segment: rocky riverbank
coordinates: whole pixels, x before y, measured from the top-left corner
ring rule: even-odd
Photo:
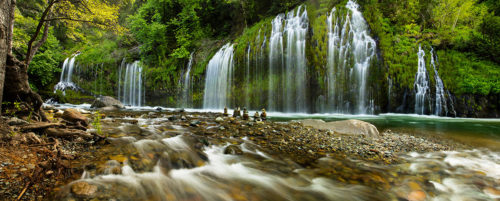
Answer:
[[[281,158],[285,161],[290,161],[291,167],[317,168],[322,165],[317,160],[325,157],[334,158],[344,162],[343,169],[324,174],[334,174],[339,171],[352,172],[347,175],[338,173],[339,181],[356,182],[360,179],[351,176],[354,172],[360,175],[367,174],[352,168],[355,164],[348,165],[349,161],[361,160],[380,165],[387,165],[403,161],[400,155],[412,152],[429,152],[469,148],[467,146],[456,142],[435,137],[416,136],[388,131],[382,131],[376,136],[341,134],[328,129],[317,129],[297,121],[285,122],[276,122],[272,120],[263,121],[250,118],[246,120],[242,117],[229,117],[219,113],[207,113],[176,111],[103,111],[99,120],[95,114],[82,114],[78,111],[68,109],[73,115],[63,115],[63,110],[52,109],[47,111],[47,115],[53,123],[49,124],[35,123],[8,126],[11,131],[18,131],[14,136],[4,135],[4,139],[0,178],[2,182],[1,190],[4,199],[34,200],[43,198],[52,193],[59,194],[60,186],[80,177],[85,170],[87,174],[94,175],[104,172],[99,166],[107,164],[111,159],[119,164],[130,163],[137,170],[151,170],[161,157],[161,153],[142,159],[139,153],[132,151],[130,155],[114,154],[119,148],[122,153],[128,143],[143,139],[159,139],[168,136],[186,135],[193,140],[193,147],[201,154],[203,147],[228,144],[239,145],[245,142],[253,144],[263,150],[272,157]],[[198,162],[182,158],[186,156],[177,156],[184,161],[181,166],[194,167],[203,165],[205,158]],[[244,154],[240,146],[228,146],[224,153],[235,155]],[[87,194],[88,188],[79,189],[77,184],[71,190],[73,194]],[[370,172],[370,180],[384,175],[374,176]],[[373,181],[373,186],[379,185],[381,181]],[[89,122],[95,122],[91,126]]]

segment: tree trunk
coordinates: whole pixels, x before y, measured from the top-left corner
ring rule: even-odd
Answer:
[[[19,115],[24,116],[29,116],[29,117],[39,121],[47,121],[46,117],[42,109],[43,101],[40,95],[33,91],[32,90],[29,85],[28,78],[27,66],[25,63],[18,60],[12,55],[8,54],[7,58],[7,62],[5,74],[5,83],[8,83],[8,87],[4,88],[4,97],[5,101],[12,102],[20,102],[24,107],[22,112],[21,110]]]
[[[13,44],[12,45],[13,40],[13,36],[14,24],[15,16],[16,0],[11,0],[10,20],[10,24],[9,35],[7,39],[7,52],[8,54],[12,54],[12,50]]]
[[[0,102],[11,102],[9,103],[19,102],[22,107],[21,111],[17,108],[10,108],[16,110],[16,115],[23,116],[40,121],[46,121],[47,119],[42,109],[43,101],[41,97],[36,92],[32,91],[29,85],[28,78],[27,65],[24,63],[19,61],[10,53],[12,46],[12,42],[14,15],[16,0],[2,0],[0,4]],[[13,107],[12,104],[8,107]],[[4,84],[7,86],[4,88]]]
[[[12,9],[12,5],[10,0],[2,0],[0,3],[0,104],[2,102],[2,98],[4,85],[4,81],[7,55],[9,50],[8,49],[9,45],[8,44],[12,39],[12,27],[10,23],[12,23],[11,14]],[[0,105],[0,116],[1,114],[1,104]]]

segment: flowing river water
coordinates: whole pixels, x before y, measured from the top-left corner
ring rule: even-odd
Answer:
[[[323,115],[289,114],[275,113],[269,114],[271,121],[280,122],[308,118],[317,118],[329,121],[348,119],[360,119],[374,124],[381,131],[390,129],[394,135],[401,133],[409,133],[416,136],[436,135],[465,144],[470,148],[457,150],[419,153],[411,152],[397,155],[402,159],[395,163],[385,164],[330,155],[321,158],[306,166],[300,165],[284,155],[266,149],[247,136],[236,135],[229,137],[199,136],[190,125],[194,122],[180,123],[176,118],[195,119],[206,123],[207,130],[213,129],[217,132],[224,129],[216,126],[213,114],[199,113],[207,111],[190,110],[176,117],[169,114],[153,113],[153,108],[144,107],[133,110],[110,114],[101,121],[103,133],[109,136],[108,144],[96,150],[89,150],[88,154],[94,156],[89,160],[80,159],[74,166],[81,166],[85,169],[80,178],[65,185],[55,198],[60,200],[277,200],[500,200],[500,120],[447,118],[429,116],[385,114],[376,116]],[[78,184],[84,182],[87,195],[76,194]]]

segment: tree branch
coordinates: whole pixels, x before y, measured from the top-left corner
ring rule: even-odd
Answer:
[[[43,20],[47,22],[50,21],[65,20],[74,21],[83,22],[87,22],[92,23],[92,21],[84,20],[75,19],[67,17],[61,17],[59,18],[55,18],[47,19]]]
[[[45,23],[44,31],[41,39],[33,46],[32,51],[28,54],[31,54],[26,58],[29,58],[30,63],[34,55],[43,44],[44,44],[48,37],[49,28],[50,26],[50,22],[46,22],[48,23]],[[29,63],[26,64],[29,65]]]
[[[57,1],[58,0],[49,0],[47,8],[44,11],[40,19],[35,32],[28,43],[27,53],[26,54],[25,63],[28,67],[32,59],[32,57],[36,52],[38,49],[37,47],[36,50],[33,48],[33,44],[36,40],[41,31],[41,30],[45,23],[46,25],[45,18],[47,17],[53,6]],[[43,37],[42,36],[42,40],[36,44],[41,46],[42,43],[40,43],[43,39]],[[46,27],[44,28],[48,30],[48,26],[44,26]],[[44,32],[45,34],[45,29]]]

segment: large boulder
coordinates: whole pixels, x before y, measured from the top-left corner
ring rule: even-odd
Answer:
[[[115,99],[115,98],[108,96],[103,96],[98,98],[92,103],[91,107],[93,108],[97,108],[110,107],[124,108],[124,106],[120,101]]]
[[[309,126],[317,129],[328,130],[341,134],[356,135],[363,135],[369,137],[379,137],[379,132],[375,126],[367,122],[362,121],[358,120],[346,120],[342,121],[326,122],[322,120],[312,119],[306,119],[299,121],[305,126]]]
[[[88,126],[88,122],[87,118],[78,111],[74,109],[66,109],[62,115],[62,117],[63,119],[76,124],[77,123],[79,123],[83,126]]]

